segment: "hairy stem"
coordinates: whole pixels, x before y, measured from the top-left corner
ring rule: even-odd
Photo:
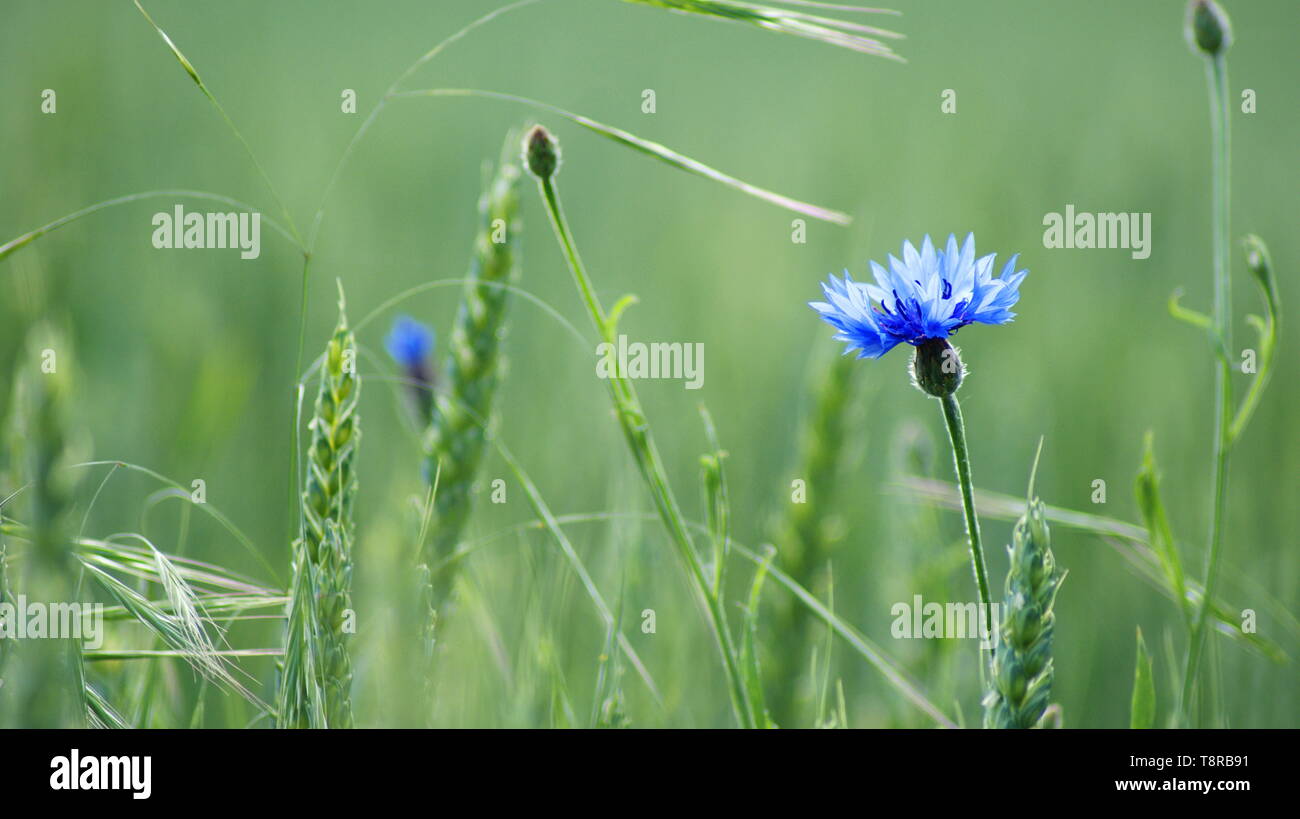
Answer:
[[[980,531],[973,496],[973,483],[963,421],[959,404],[954,393],[941,398],[946,423],[953,450],[956,470],[961,490],[962,502],[975,577],[983,610],[984,621],[987,633],[992,634],[991,600],[985,562],[982,549]]]

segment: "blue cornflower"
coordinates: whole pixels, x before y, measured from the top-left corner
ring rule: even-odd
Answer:
[[[1018,255],[1012,256],[996,279],[991,276],[995,253],[976,260],[973,234],[969,234],[959,249],[954,235],[949,237],[946,250],[936,250],[927,234],[918,253],[909,240],[902,245],[903,260],[889,256],[889,270],[872,261],[875,284],[855,282],[846,270],[843,281],[831,276],[823,288],[827,302],[809,302],[825,321],[840,331],[834,338],[847,343],[846,353],[858,350],[858,358],[878,358],[903,341],[918,348],[929,340],[946,339],[968,323],[1005,324],[1016,315],[1009,310],[1019,299],[1019,285],[1029,271],[1016,271]]]
[[[396,362],[408,371],[422,368],[434,345],[433,330],[409,316],[404,315],[397,318],[385,341],[386,350]]]
[[[418,421],[427,424],[433,419],[433,396],[434,372],[428,360],[434,346],[434,334],[432,329],[410,317],[404,315],[397,318],[385,341],[386,348],[391,357],[401,366],[407,377],[407,387]]]

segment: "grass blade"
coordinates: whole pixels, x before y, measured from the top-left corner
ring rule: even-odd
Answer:
[[[500,92],[472,89],[424,89],[397,93],[394,97],[473,97],[495,99],[517,103],[556,114],[594,133],[687,173],[708,179],[793,212],[838,225],[849,225],[852,220],[848,214],[797,200],[741,180],[660,144],[542,101]]]
[[[109,208],[151,198],[191,198],[218,202],[246,212],[260,212],[255,206],[224,195],[203,191],[180,189],[148,191],[121,196],[99,202],[73,212],[0,245],[0,260],[43,236],[79,219]],[[261,220],[297,247],[298,243],[280,223],[263,214]]]
[[[1140,626],[1136,632],[1136,656],[1134,680],[1132,693],[1130,729],[1149,729],[1154,727],[1156,716],[1156,699],[1152,660],[1146,648]]]
[[[778,568],[768,565],[768,574],[807,607],[883,675],[890,684],[910,702],[929,716],[943,728],[958,728],[957,724],[932,703],[899,665],[872,641],[832,612],[814,596]],[[762,564],[767,558],[758,555],[738,543],[733,543],[733,550],[756,564]]]
[[[1136,480],[1136,493],[1139,508],[1146,524],[1148,540],[1157,556],[1184,620],[1185,626],[1190,630],[1193,613],[1187,596],[1185,579],[1180,557],[1160,494],[1159,477],[1154,454],[1153,433],[1149,430],[1144,437],[1143,465]]]
[[[876,37],[898,39],[903,36],[892,31],[780,7],[733,0],[623,0],[627,2],[665,9],[687,15],[696,15],[722,21],[750,25],[763,30],[814,40],[825,44],[901,62],[906,62]],[[896,13],[883,10],[805,0],[774,0],[785,5],[822,10],[876,13]]]

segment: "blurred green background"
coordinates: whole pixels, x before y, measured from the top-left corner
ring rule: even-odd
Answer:
[[[772,33],[606,0],[546,0],[479,29],[415,75],[405,87],[475,87],[539,98],[651,138],[754,183],[854,215],[850,228],[809,222],[806,245],[791,242],[792,214],[644,158],[558,119],[496,100],[408,99],[390,103],[357,150],[330,199],[311,274],[306,353],[316,355],[335,321],[335,278],[343,283],[354,321],[400,290],[466,271],[484,162],[497,157],[506,130],[540,120],[564,143],[563,195],[578,242],[606,305],[628,291],[641,297],[621,326],[634,339],[704,343],[705,389],[659,380],[637,384],[688,515],[702,520],[697,458],[707,447],[696,406],[707,402],[727,452],[736,539],[752,546],[769,539],[797,472],[797,436],[813,383],[840,346],[807,306],[829,271],[863,275],[904,239],[975,231],[979,252],[1016,253],[1030,270],[1012,326],[966,330],[959,338],[971,374],[961,392],[979,487],[1021,495],[1039,436],[1046,438],[1038,488],[1048,503],[1137,522],[1132,486],[1145,431],[1153,429],[1171,518],[1190,573],[1200,579],[1209,514],[1212,369],[1207,340],[1166,313],[1168,294],[1182,286],[1186,304],[1209,311],[1209,130],[1203,67],[1182,40],[1183,2],[891,2],[904,16],[868,20],[903,32],[903,65]],[[55,232],[0,263],[0,365],[11,370],[33,318],[49,314],[71,328],[78,374],[76,420],[90,431],[95,457],[143,464],[185,483],[204,478],[209,499],[249,533],[281,575],[277,580],[216,527],[197,520],[185,552],[282,584],[288,572],[291,389],[297,342],[301,256],[264,224],[261,258],[241,262],[233,250],[155,251],[150,218],[180,200],[157,199],[108,210]],[[240,146],[131,3],[10,0],[1,29],[0,238],[6,240],[97,200],[157,188],[209,189],[279,213]],[[469,0],[367,3],[151,0],[145,7],[185,53],[243,132],[304,232],[344,146],[383,91],[420,53],[497,3]],[[974,644],[890,639],[894,602],[974,598],[959,515],[922,506],[897,485],[911,445],[936,478],[952,479],[938,408],[908,385],[903,351],[860,365],[834,512],[843,520],[833,560],[834,609],[901,661],[942,708],[979,723]],[[585,723],[604,634],[589,602],[549,540],[534,531],[491,539],[466,563],[469,586],[441,647],[438,725],[550,725],[569,703]],[[558,514],[651,509],[594,373],[594,340],[531,183],[523,185],[524,287],[592,337],[587,347],[534,305],[514,300],[497,429]],[[413,500],[421,491],[418,448],[381,341],[397,311],[434,324],[443,342],[460,293],[454,286],[422,293],[365,327],[356,575],[358,724],[410,725],[421,697],[391,589],[409,575]],[[712,639],[658,523],[576,525],[569,532],[608,599],[622,602],[631,637],[666,695],[658,709],[630,672],[622,681],[634,725],[717,726],[732,720]],[[1068,726],[1126,726],[1137,625],[1153,649],[1162,717],[1173,702],[1165,639],[1183,651],[1177,612],[1097,537],[1055,527],[1053,549],[1069,575],[1057,602],[1056,693]],[[1284,307],[1295,303],[1297,125],[1293,2],[1232,2],[1233,235],[1257,232],[1273,249]],[[1292,326],[1284,324],[1276,376],[1233,461],[1223,597],[1259,612],[1259,630],[1296,654],[1300,449],[1287,408],[1299,402]],[[1217,639],[1228,725],[1297,726],[1296,671]],[[1135,261],[1126,250],[1045,250],[1042,218],[1070,203],[1079,210],[1153,213],[1152,257]],[[155,482],[119,473],[104,488],[86,524],[88,534],[146,530],[163,549],[175,548],[176,505],[140,515]],[[852,726],[926,725],[926,720],[842,644],[831,645]],[[508,479],[508,503],[492,506],[481,491],[468,536],[478,539],[533,518],[501,459],[490,454],[482,477]],[[1242,316],[1262,309],[1234,245],[1238,349],[1256,344]],[[1001,588],[1009,523],[985,522],[994,585]],[[230,634],[239,646],[278,646],[280,625],[247,623]],[[249,713],[209,706],[204,725],[242,725]],[[198,695],[187,670],[176,669],[180,711]],[[782,634],[759,630],[768,654],[796,650]],[[265,660],[244,663],[267,693],[275,668]],[[658,633],[641,634],[637,613],[655,608]],[[340,113],[343,88],[356,89],[359,114]],[[1258,113],[1238,112],[1243,88],[1258,93]],[[39,112],[44,88],[57,90],[57,115]],[[957,91],[957,114],[939,112],[944,89]],[[656,91],[657,113],[641,113],[642,90]],[[1091,503],[1094,479],[1107,482],[1106,505]],[[85,476],[87,499],[104,470]]]

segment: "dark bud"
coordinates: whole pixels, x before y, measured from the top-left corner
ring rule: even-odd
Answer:
[[[523,142],[523,160],[529,171],[541,180],[548,180],[557,173],[561,160],[561,150],[558,142],[542,125],[535,125],[526,135]]]
[[[955,394],[960,385],[965,374],[965,368],[959,357],[958,352],[946,339],[928,339],[916,347],[912,365],[912,372],[914,384],[925,393],[933,397],[942,398]]]
[[[1272,267],[1269,253],[1262,239],[1254,235],[1247,235],[1242,242],[1246,250],[1247,266],[1250,272],[1265,290],[1272,291],[1273,287]]]
[[[1212,57],[1222,55],[1232,43],[1232,34],[1230,22],[1224,10],[1213,0],[1193,0],[1189,5],[1185,32],[1189,45],[1194,50]]]

